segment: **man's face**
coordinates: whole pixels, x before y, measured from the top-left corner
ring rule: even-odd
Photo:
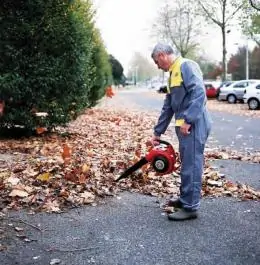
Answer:
[[[170,66],[169,64],[168,55],[164,53],[159,53],[153,57],[153,59],[155,63],[158,67],[160,69],[165,70],[163,71],[168,71]]]

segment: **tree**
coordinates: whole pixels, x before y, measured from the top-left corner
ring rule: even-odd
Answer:
[[[109,85],[111,85],[113,81],[112,72],[112,68],[109,60],[109,56],[104,47],[99,30],[95,29],[93,29],[93,51],[92,55],[93,69],[94,70],[93,75],[92,83],[93,85],[90,90],[89,93],[88,97],[90,104],[90,106],[94,106],[96,104],[97,100],[101,98],[105,93],[105,88]]]
[[[260,11],[260,1],[258,0],[249,0],[250,5],[255,9],[259,11]]]
[[[260,79],[260,70],[259,72],[260,66],[260,46],[257,47],[256,46],[252,52],[250,62],[250,77],[253,79]]]
[[[174,47],[180,52],[182,56],[186,57],[195,50],[198,45],[196,37],[199,33],[199,29],[197,17],[193,7],[189,0],[177,0],[170,4],[167,1],[159,14],[155,24],[153,26],[153,35],[157,37],[160,41],[164,41],[170,43]]]
[[[256,42],[259,47],[260,45],[260,14],[254,14],[251,18],[251,25],[248,29],[249,36]]]
[[[92,7],[90,0],[83,1],[77,0],[48,0],[44,1],[34,0],[29,1],[21,0],[12,1],[2,0],[0,12],[1,21],[0,40],[0,101],[4,101],[5,105],[4,112],[0,119],[0,128],[15,128],[19,126],[29,130],[39,127],[53,128],[58,125],[63,125],[75,117],[83,108],[91,106],[97,98],[90,98],[90,92],[96,89],[95,82],[99,77],[96,70],[104,63],[94,58],[94,54],[101,54],[96,50],[103,50],[103,43],[95,38],[95,31]],[[35,113],[45,111],[48,115],[44,118],[39,118]],[[98,89],[104,89],[99,82]]]
[[[238,80],[245,79],[246,77],[246,52],[247,48],[245,47],[239,47],[239,48],[236,54],[232,55],[228,63],[228,68],[230,73],[232,73],[232,77],[234,80]],[[260,79],[260,71],[259,73],[260,65],[260,47],[255,47],[253,51],[249,53],[249,78],[252,79]]]
[[[114,82],[116,85],[121,84],[123,84],[125,82],[125,78],[123,73],[124,71],[124,69],[120,62],[112,55],[109,56],[109,61],[111,65],[112,69],[112,73]]]
[[[220,28],[222,36],[222,56],[223,74],[222,79],[226,81],[226,75],[227,71],[226,66],[226,39],[227,27],[231,25],[231,22],[235,19],[239,12],[245,4],[245,1],[241,0],[242,1],[232,0],[210,0],[212,1],[204,0],[195,0],[196,3],[198,3],[198,6],[201,12],[206,18],[208,20],[212,23],[216,25]]]
[[[220,76],[221,76],[222,72],[222,67],[218,64],[214,62],[212,62],[207,59],[206,59],[202,56],[199,57],[195,59],[198,63],[199,64],[201,69],[203,73],[203,78],[206,79],[215,79]]]
[[[260,45],[260,13],[247,6],[244,9],[244,14],[241,20],[241,26],[243,30],[243,33],[249,38],[250,38],[256,42],[259,47]]]
[[[133,56],[131,60],[130,65],[128,76],[133,77],[135,77],[135,81],[144,81],[151,78],[152,77],[158,75],[160,72],[152,61],[152,59],[150,59],[150,60],[137,51]]]

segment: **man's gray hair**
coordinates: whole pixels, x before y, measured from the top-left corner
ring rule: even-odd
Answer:
[[[157,44],[156,45],[153,50],[151,56],[153,59],[158,53],[173,54],[174,54],[174,50],[173,49],[169,44],[159,43]]]

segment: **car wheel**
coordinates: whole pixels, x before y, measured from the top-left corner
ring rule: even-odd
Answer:
[[[253,98],[248,101],[248,105],[250,110],[255,110],[259,108],[260,106],[260,104],[258,100],[254,98]]]
[[[236,103],[237,98],[236,97],[236,96],[232,94],[228,96],[227,99],[228,103],[232,104]]]

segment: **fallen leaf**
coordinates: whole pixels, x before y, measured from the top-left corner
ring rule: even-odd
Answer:
[[[0,180],[3,180],[9,177],[11,173],[10,171],[3,171],[5,172],[0,172]]]
[[[207,183],[212,186],[221,187],[223,186],[223,183],[220,181],[213,180],[209,179],[208,181],[207,179]]]
[[[61,209],[60,209],[58,201],[56,200],[50,201],[52,200],[47,200],[47,202],[43,205],[43,209],[48,212],[53,212],[57,213],[61,212]]]
[[[88,204],[94,202],[95,198],[95,195],[93,193],[85,191],[85,192],[80,194],[80,197],[83,198],[83,202],[84,204]]]
[[[36,128],[36,132],[38,135],[42,134],[47,131],[47,128],[43,127],[38,127]]]
[[[70,160],[71,156],[71,151],[68,145],[69,144],[64,144],[63,147],[62,157],[64,161]]]
[[[14,227],[15,231],[19,232],[24,231],[24,229],[19,227],[15,227],[15,229]]]
[[[3,182],[5,183],[9,183],[13,186],[17,185],[20,181],[20,179],[16,177],[12,176],[10,177]]]
[[[61,260],[59,259],[53,259],[50,261],[50,265],[60,264],[61,262]]]
[[[0,243],[0,251],[3,251],[7,249],[8,248]]]
[[[87,173],[90,169],[90,167],[86,164],[85,163],[82,167],[82,171],[83,173]]]
[[[80,184],[84,184],[86,181],[86,175],[82,174],[79,176],[79,182]]]
[[[36,179],[40,180],[44,182],[45,182],[49,181],[50,177],[50,173],[48,172],[46,173],[40,174],[39,177],[38,175]]]
[[[29,194],[25,191],[17,189],[15,189],[10,192],[12,193],[9,193],[9,196],[12,197],[17,197],[15,196],[23,198],[29,196]]]
[[[107,86],[105,93],[107,97],[111,98],[115,95],[114,94],[113,90],[111,86],[109,86],[108,88]]]
[[[4,112],[5,105],[5,101],[1,100],[0,103],[0,116],[2,116]]]

